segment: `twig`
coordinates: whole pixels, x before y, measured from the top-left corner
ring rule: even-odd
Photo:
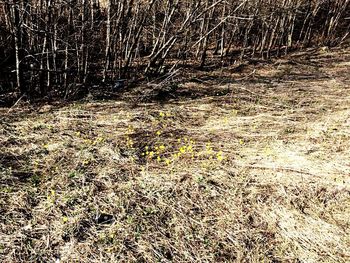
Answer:
[[[320,176],[306,171],[298,170],[292,168],[284,167],[275,167],[261,166],[249,165],[245,165],[233,164],[238,167],[239,167],[255,169],[268,170],[272,170],[281,171],[297,173],[307,175],[318,177],[320,177]]]
[[[10,113],[13,108],[19,103],[26,94],[24,94],[13,104],[15,105],[11,106],[7,113]]]

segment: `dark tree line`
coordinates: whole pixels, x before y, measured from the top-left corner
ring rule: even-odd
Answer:
[[[0,93],[14,91],[34,97],[42,97],[54,91],[63,96],[67,96],[73,84],[87,86],[94,84],[109,83],[115,79],[150,76],[155,76],[167,69],[186,64],[193,64],[203,68],[211,57],[229,63],[238,59],[253,57],[267,58],[284,54],[292,49],[308,47],[314,45],[336,45],[342,42],[350,35],[350,0],[214,0],[192,1],[172,0],[168,1],[156,0],[0,0]]]

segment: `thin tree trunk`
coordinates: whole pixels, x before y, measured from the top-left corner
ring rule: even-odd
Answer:
[[[103,74],[103,82],[105,83],[107,76],[107,72],[109,67],[110,59],[110,44],[111,26],[111,0],[107,0],[107,13],[106,32],[106,37],[105,42],[106,40],[105,55],[105,64]]]
[[[19,3],[15,0],[12,4],[12,12],[14,16],[13,26],[14,38],[15,59],[16,82],[17,89],[22,93],[26,92],[22,86],[22,74],[21,67],[20,62],[21,64],[20,51],[21,47],[20,45],[21,41],[20,22],[19,7]]]

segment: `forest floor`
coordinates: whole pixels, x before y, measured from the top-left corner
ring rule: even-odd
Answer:
[[[159,101],[150,88],[140,87],[123,93],[119,99],[106,101],[88,100],[74,103],[31,106],[19,103],[14,108],[0,108],[0,262],[273,262],[350,262],[350,49],[319,50],[297,53],[266,63],[247,64],[238,71],[236,67],[207,71],[182,70],[183,77],[167,100]]]

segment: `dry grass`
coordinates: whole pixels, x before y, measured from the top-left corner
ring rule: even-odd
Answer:
[[[178,89],[179,97],[164,103],[158,103],[151,98],[135,104],[137,92],[126,94],[122,101],[84,102],[67,105],[44,106],[38,109],[23,106],[12,109],[1,109],[0,158],[0,262],[171,262],[349,262],[350,230],[350,81],[348,74],[350,53],[349,49],[326,52],[318,52],[308,57],[295,55],[270,65],[256,65],[254,75],[250,65],[241,76],[228,69],[196,75],[196,82],[183,82]],[[184,93],[192,95],[193,99],[181,98]]]

